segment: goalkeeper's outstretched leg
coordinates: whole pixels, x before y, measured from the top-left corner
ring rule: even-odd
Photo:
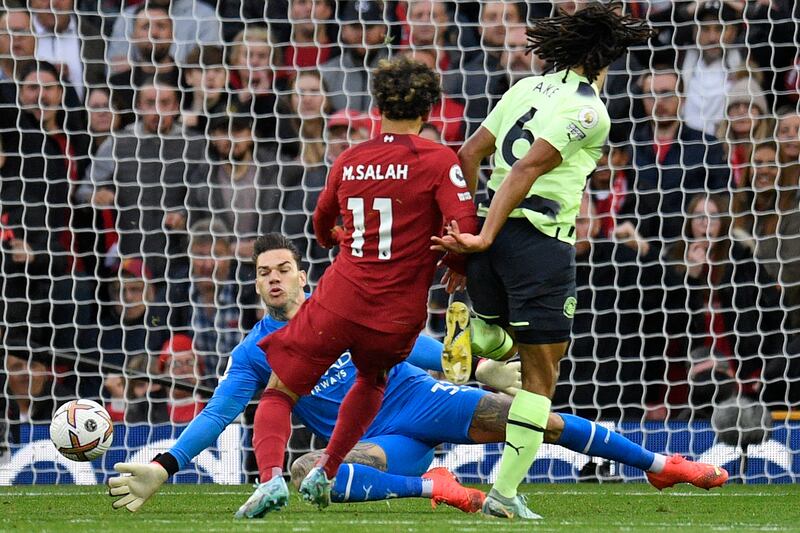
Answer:
[[[482,492],[461,486],[453,474],[439,469],[428,470],[433,457],[433,449],[430,444],[438,435],[431,435],[431,440],[400,435],[376,436],[359,443],[349,455],[338,471],[332,487],[331,498],[333,502],[358,502],[413,497],[430,498],[433,504],[443,503],[468,512],[476,512],[485,496]],[[582,418],[569,414],[550,413],[543,442],[561,446],[579,453],[603,458],[636,467],[646,472],[652,485],[660,490],[678,483],[687,483],[706,489],[721,486],[729,477],[724,469],[713,465],[693,462],[677,456],[671,458],[651,452],[620,434]],[[504,441],[507,416],[513,399],[507,394],[483,393],[482,397],[470,414],[468,439],[451,439],[460,443],[492,443]],[[321,452],[317,451],[302,456],[291,465],[292,482],[297,487],[314,465]],[[441,406],[420,404],[419,408],[429,412],[440,412]],[[447,396],[446,402],[457,403],[458,393]],[[450,417],[451,425],[458,426],[464,421]]]

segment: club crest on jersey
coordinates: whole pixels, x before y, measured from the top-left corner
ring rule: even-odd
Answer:
[[[563,311],[566,318],[572,319],[575,313],[577,305],[577,301],[575,297],[569,296],[565,301]]]
[[[578,113],[578,119],[581,125],[585,128],[590,129],[595,127],[599,121],[598,115],[595,109],[587,106],[580,109]]]
[[[466,188],[467,184],[464,178],[462,170],[458,164],[454,164],[451,168],[449,172],[449,177],[452,183],[456,186],[462,188]]]

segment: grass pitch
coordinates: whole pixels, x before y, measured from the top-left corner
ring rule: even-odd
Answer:
[[[222,531],[336,532],[355,533],[425,532],[566,531],[757,531],[800,531],[800,487],[796,485],[754,486],[731,485],[709,492],[685,486],[660,493],[645,484],[567,484],[549,485],[524,485],[531,508],[546,518],[536,523],[512,523],[470,515],[443,506],[432,511],[428,500],[412,499],[360,504],[335,504],[321,512],[302,502],[295,493],[288,509],[253,521],[233,520],[233,513],[252,491],[250,486],[188,485],[168,485],[135,515],[124,510],[113,511],[104,487],[50,486],[0,487],[0,531],[30,532],[37,531],[72,532],[76,531],[141,533],[189,531],[207,533]]]

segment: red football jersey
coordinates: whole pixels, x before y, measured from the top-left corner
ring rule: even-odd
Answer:
[[[417,136],[381,133],[373,139],[346,150],[334,163],[314,213],[314,227],[318,241],[327,248],[336,244],[332,231],[340,214],[344,231],[339,236],[340,253],[321,279],[314,295],[323,307],[350,320],[379,331],[394,333],[419,330],[425,325],[428,295],[439,254],[430,250],[430,236],[442,234],[445,221],[457,220],[463,232],[475,233],[477,229],[476,211],[456,156],[451,149]]]

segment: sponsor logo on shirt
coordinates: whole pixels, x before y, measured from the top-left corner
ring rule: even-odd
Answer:
[[[343,167],[343,181],[376,180],[408,180],[408,164],[390,164],[385,166],[383,165],[365,165],[347,166]]]
[[[570,123],[567,128],[567,132],[568,138],[572,141],[580,140],[585,139],[586,135],[576,124]]]
[[[456,186],[462,188],[466,188],[467,186],[466,180],[464,178],[463,172],[459,165],[455,163],[451,168],[449,172],[449,177],[452,183]]]
[[[461,201],[468,201],[472,200],[472,196],[471,196],[470,192],[462,192],[457,194],[458,199]]]
[[[333,388],[337,385],[348,381],[348,369],[352,366],[350,353],[346,352],[335,362],[331,366],[320,379],[315,387],[311,390],[311,395],[316,395],[330,388]]]

